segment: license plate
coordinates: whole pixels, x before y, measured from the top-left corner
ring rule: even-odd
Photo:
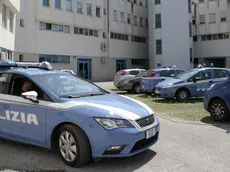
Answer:
[[[146,139],[148,139],[152,137],[156,134],[156,129],[154,128],[152,128],[146,131]]]

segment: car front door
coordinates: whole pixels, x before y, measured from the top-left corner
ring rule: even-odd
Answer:
[[[7,137],[25,142],[41,145],[45,145],[45,137],[46,117],[48,101],[44,100],[45,94],[40,90],[38,88],[35,83],[31,81],[34,85],[33,91],[36,91],[38,94],[38,102],[34,102],[30,100],[24,98],[19,94],[18,90],[20,90],[22,86],[22,80],[26,77],[19,75],[12,75],[9,86],[8,94],[1,94],[2,103],[1,104],[2,111],[1,112],[1,118],[0,122],[1,130],[1,134]]]
[[[189,82],[191,83],[189,87],[190,87],[190,93],[192,97],[195,97],[204,96],[204,95],[212,83],[213,83],[211,69],[205,69],[207,70],[203,70],[199,72],[192,77]]]

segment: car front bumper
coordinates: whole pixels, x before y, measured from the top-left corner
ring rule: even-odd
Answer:
[[[175,95],[174,91],[166,88],[162,88],[156,87],[155,92],[156,95],[158,95],[163,98],[174,98],[175,96]]]
[[[100,129],[99,128],[95,130],[90,138],[91,141],[92,155],[95,158],[116,157],[126,157],[134,155],[143,151],[147,149],[158,141],[159,135],[160,125],[159,121],[155,116],[155,122],[146,130],[141,131],[135,128],[123,128],[111,130],[110,131],[106,130],[100,126],[99,125]],[[124,147],[120,151],[113,153],[107,153],[108,148],[112,147],[114,146],[120,146]],[[154,127],[155,129],[155,135],[147,139],[146,138],[146,132]],[[100,132],[100,134],[97,133]]]

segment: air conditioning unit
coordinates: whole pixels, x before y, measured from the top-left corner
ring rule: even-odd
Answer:
[[[106,51],[107,49],[107,45],[104,43],[101,44],[101,49],[102,51]]]

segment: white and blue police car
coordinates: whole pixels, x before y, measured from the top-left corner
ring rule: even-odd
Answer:
[[[134,99],[108,92],[90,82],[68,73],[52,69],[52,67],[48,62],[36,63],[8,62],[0,62],[0,137],[3,138],[58,150],[63,161],[70,166],[81,166],[96,158],[117,157],[127,157],[144,151],[157,142],[159,134],[159,121],[150,108],[146,105]]]

